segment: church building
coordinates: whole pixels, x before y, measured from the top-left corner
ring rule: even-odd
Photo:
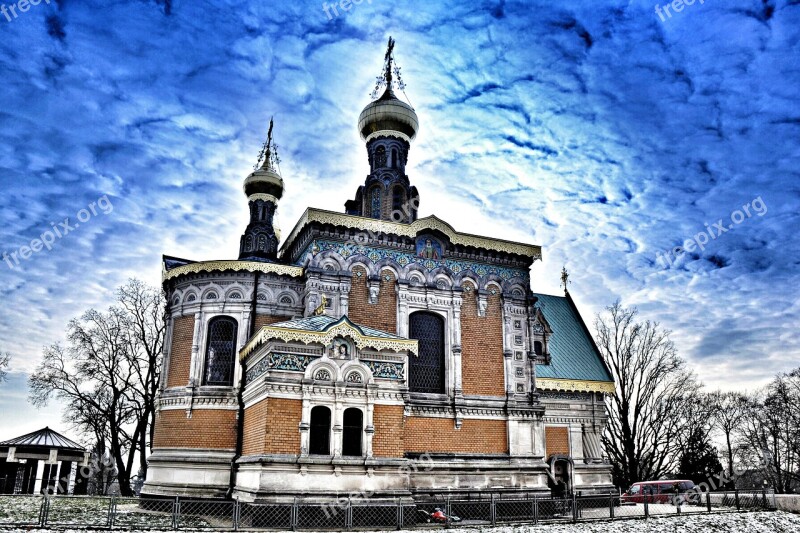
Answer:
[[[273,503],[299,496],[326,498],[359,492],[373,498],[408,498],[433,493],[454,495],[479,491],[550,495],[552,491],[608,492],[614,488],[600,438],[607,420],[604,397],[614,391],[614,383],[570,295],[556,296],[533,293],[530,267],[542,255],[540,246],[459,232],[437,216],[417,217],[422,195],[405,172],[419,125],[415,110],[395,94],[401,87],[391,39],[385,60],[380,95],[364,108],[357,123],[369,160],[369,174],[341,213],[309,207],[281,243],[276,211],[285,191],[271,130],[256,168],[243,182],[250,218],[241,238],[239,259],[202,261],[163,257],[163,284],[167,298],[167,330],[152,452],[144,496],[187,496]]]

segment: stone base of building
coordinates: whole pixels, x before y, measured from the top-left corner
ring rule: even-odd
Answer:
[[[234,457],[234,451],[205,450],[176,448],[166,449],[156,449],[148,459],[148,468],[147,479],[142,489],[142,495],[148,497],[173,497],[178,496],[204,498],[225,498],[229,492],[231,476],[231,468]]]
[[[548,497],[551,493],[547,465],[542,458],[474,455],[438,454],[434,457],[427,455],[412,459],[373,459],[324,458],[270,455],[245,457],[239,460],[234,498],[248,502],[288,503],[296,498],[317,499],[322,502],[345,498],[379,500],[412,500],[443,496],[454,498],[481,493],[524,494],[533,496]],[[587,464],[576,461],[573,476],[574,490],[586,494],[607,494],[615,490],[611,481],[611,466],[604,464]]]

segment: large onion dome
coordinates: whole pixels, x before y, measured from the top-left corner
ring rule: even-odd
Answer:
[[[409,141],[415,138],[419,125],[417,115],[411,106],[397,98],[389,85],[381,97],[367,105],[360,114],[358,126],[362,139],[366,141],[379,135],[394,136],[399,133]]]

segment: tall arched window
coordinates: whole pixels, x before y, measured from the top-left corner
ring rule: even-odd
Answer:
[[[309,448],[309,453],[317,455],[330,455],[330,439],[331,417],[331,412],[329,408],[322,406],[316,406],[311,409]]]
[[[380,187],[377,186],[370,190],[370,214],[372,218],[381,219],[381,192]]]
[[[445,393],[444,336],[444,321],[439,315],[428,312],[416,312],[410,315],[410,338],[419,340],[419,354],[409,356],[409,388],[411,392]]]
[[[386,150],[384,146],[379,146],[376,150],[376,168],[386,168],[387,158]]]
[[[362,456],[363,412],[357,408],[347,408],[343,414],[343,433],[342,456]]]
[[[392,149],[391,154],[392,155],[391,160],[391,164],[392,168],[399,168],[399,164],[398,153],[397,149]]]
[[[205,362],[204,383],[208,385],[218,385],[229,386],[233,384],[234,365],[236,352],[237,322],[231,317],[216,317],[209,321]]]

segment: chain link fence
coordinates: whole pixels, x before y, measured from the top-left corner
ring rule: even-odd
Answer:
[[[775,508],[775,493],[763,491],[733,491],[700,494],[697,498],[669,503],[658,500],[633,503],[621,502],[618,494],[579,496],[559,499],[544,497],[485,494],[475,499],[438,497],[427,497],[412,504],[407,501],[375,501],[346,498],[324,502],[297,498],[283,503],[250,503],[227,500],[206,500],[183,498],[135,498],[82,496],[0,495],[0,527],[102,528],[106,529],[191,530],[318,530],[399,529],[437,525],[492,525],[516,523],[540,523],[612,520],[681,514],[770,510]]]

